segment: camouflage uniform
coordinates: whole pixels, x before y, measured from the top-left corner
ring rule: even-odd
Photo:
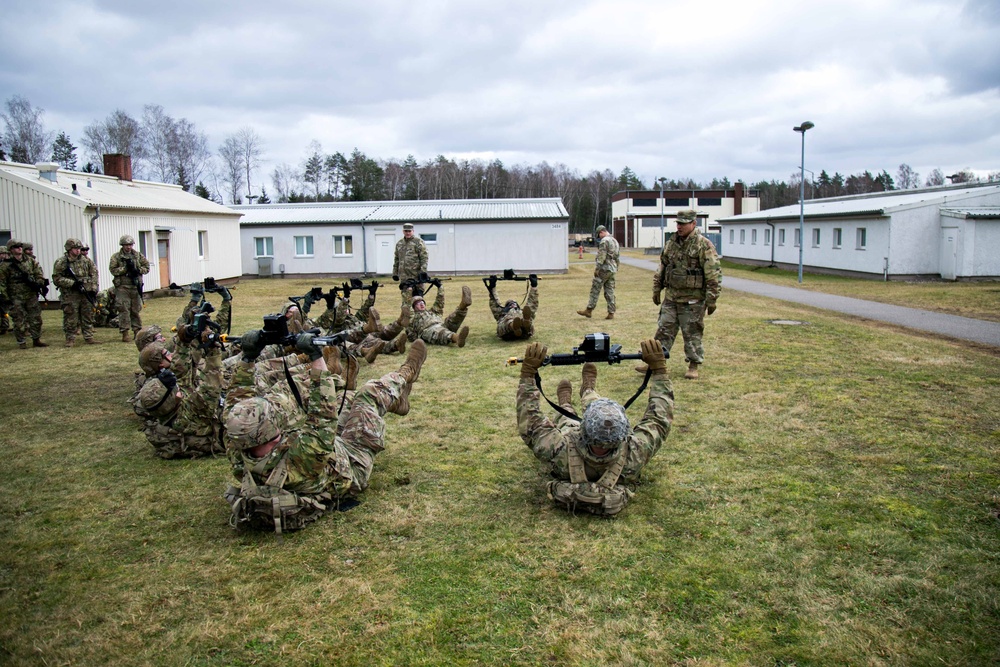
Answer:
[[[11,328],[11,322],[6,304],[0,304],[0,335],[5,335]],[[9,258],[8,250],[6,246],[0,246],[0,268]]]
[[[600,239],[597,256],[595,260],[595,270],[588,302],[587,310],[592,311],[597,305],[598,299],[602,289],[606,300],[608,313],[613,315],[616,311],[615,284],[615,279],[619,264],[620,248],[619,244],[610,233]]]
[[[7,261],[0,265],[0,297],[10,303],[9,310],[16,339],[19,345],[24,346],[28,336],[39,346],[42,329],[41,306],[39,299],[39,288],[35,285],[42,285],[46,282],[42,268],[36,260],[23,252],[21,259],[17,260],[13,255]]]
[[[394,262],[392,275],[401,282],[411,279],[416,279],[421,272],[427,272],[428,255],[425,243],[422,239],[415,235],[409,239],[403,238],[398,241],[395,247]]]
[[[519,382],[516,399],[519,433],[523,441],[532,451],[537,459],[547,464],[553,478],[570,480],[568,446],[583,450],[579,422],[560,415],[555,424],[545,416],[541,409],[540,393],[533,380],[522,378]],[[645,413],[626,438],[625,464],[621,474],[621,481],[631,485],[639,481],[641,471],[667,438],[672,424],[674,399],[670,379],[665,375],[653,375],[650,381],[649,398]],[[587,459],[586,472],[588,481],[598,481],[607,466],[598,466]],[[588,389],[581,398],[584,409],[601,396],[594,390]],[[562,407],[575,414],[571,404]]]
[[[468,311],[460,308],[455,310],[446,318],[442,318],[444,309],[445,299],[442,288],[437,288],[437,296],[433,306],[421,312],[414,308],[407,331],[408,341],[413,342],[419,338],[428,343],[440,345],[447,345],[452,342],[454,333],[458,331],[464,321]]]
[[[509,301],[501,306],[494,289],[489,289],[489,303],[491,311],[497,323],[497,336],[504,340],[529,339],[534,333],[533,320],[538,311],[539,304],[537,287],[529,287],[527,298],[524,311],[515,301]]]
[[[141,295],[139,287],[141,283],[141,276],[149,273],[150,265],[147,259],[140,253],[134,250],[126,250],[125,246],[130,245],[122,243],[122,250],[112,255],[109,264],[109,269],[114,278],[113,283],[116,289],[116,300],[119,318],[119,331],[125,334],[131,329],[134,333],[142,327],[141,311],[142,307]],[[139,276],[131,276],[127,275],[130,270],[129,263],[125,260],[129,260]],[[131,237],[123,237],[120,241],[131,240]]]
[[[99,291],[96,298],[97,305],[95,309],[94,320],[95,327],[100,327],[117,328],[118,324],[117,308],[115,301],[115,294],[116,290],[113,287]]]
[[[700,365],[705,361],[702,340],[705,313],[708,308],[714,309],[715,303],[721,292],[722,275],[720,262],[713,244],[695,228],[685,239],[679,239],[675,233],[661,251],[660,266],[653,279],[654,300],[659,298],[661,290],[667,290],[661,304],[657,328],[655,336],[669,352],[679,329],[683,335],[686,361]]]
[[[93,262],[82,254],[72,255],[70,246],[80,248],[79,241],[72,239],[67,242],[67,252],[56,261],[53,268],[52,281],[59,288],[61,306],[63,313],[63,327],[67,345],[72,345],[78,331],[82,331],[85,341],[92,342],[94,337],[94,307],[90,299],[96,300],[98,281],[97,269]]]
[[[305,405],[300,408],[285,382],[275,385],[264,398],[280,421],[276,431],[282,436],[281,444],[261,458],[254,458],[241,441],[227,440],[227,452],[234,476],[241,482],[246,474],[252,474],[256,484],[264,484],[279,463],[283,463],[287,473],[282,488],[293,493],[311,495],[328,493],[335,498],[354,496],[367,489],[376,454],[384,449],[385,423],[383,417],[390,406],[400,398],[406,381],[398,372],[390,373],[377,380],[372,380],[356,393],[342,428],[338,429],[337,376],[325,371],[310,369],[309,392],[301,394]],[[238,405],[237,400],[253,394],[253,365],[242,361],[237,368],[227,400],[228,410]]]

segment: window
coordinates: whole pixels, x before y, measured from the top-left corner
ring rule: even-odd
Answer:
[[[418,236],[426,243],[429,244],[437,244],[437,233],[423,233]]]
[[[698,202],[699,206],[722,206],[722,198],[698,198]]]
[[[757,243],[757,234],[758,230],[754,229],[752,230],[751,231],[751,244],[756,245]]]
[[[689,204],[689,199],[685,198],[664,198],[663,203],[664,207],[687,207]]]
[[[295,246],[295,257],[313,257],[313,236],[294,236]]]
[[[198,231],[198,259],[205,259],[207,254],[207,245],[208,241],[207,236],[207,231]]]
[[[149,232],[139,232],[138,235],[139,248],[139,252],[145,257],[149,257]]]
[[[778,229],[778,245],[783,246],[785,245],[785,241],[786,231],[785,229]]]
[[[771,241],[771,230],[769,229],[765,229],[764,232],[764,245],[766,246],[770,245]]]
[[[801,239],[800,238],[800,229],[796,228],[794,231],[794,247],[799,247]]]
[[[819,228],[812,228],[812,247],[819,247],[820,243],[821,233]]]
[[[842,243],[842,228],[833,228],[833,248],[837,249],[841,247]]]
[[[745,244],[746,230],[741,228],[740,233],[740,244]]]
[[[729,243],[734,245],[735,241],[735,230],[731,229],[730,232],[729,239]]]
[[[867,243],[867,239],[866,228],[857,228],[857,250],[865,250]]]
[[[333,252],[334,256],[353,256],[353,237],[350,235],[333,235]]]
[[[633,200],[633,207],[655,207],[657,204],[657,200],[654,198],[637,198]]]
[[[273,257],[273,237],[254,237],[255,249],[255,257]]]

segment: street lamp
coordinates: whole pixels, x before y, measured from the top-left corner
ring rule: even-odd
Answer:
[[[814,122],[806,121],[792,129],[796,132],[800,132],[802,136],[801,143],[800,181],[800,213],[799,236],[799,249],[798,280],[799,284],[803,282],[803,263],[804,241],[804,168],[804,143],[806,131],[814,127]]]
[[[660,247],[662,248],[664,244],[665,231],[664,210],[663,188],[665,179],[663,176],[657,179],[659,183],[660,205],[661,210],[660,223]]]

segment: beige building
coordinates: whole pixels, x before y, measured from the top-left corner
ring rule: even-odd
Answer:
[[[60,169],[54,162],[31,165],[0,161],[0,243],[12,238],[33,243],[36,256],[48,278],[56,259],[64,253],[65,239],[76,237],[91,247],[90,256],[98,266],[101,289],[111,286],[112,280],[108,267],[111,255],[119,250],[119,237],[128,234],[136,239],[136,249],[150,260],[151,270],[144,280],[144,289],[148,292],[174,283],[185,284],[202,280],[208,276],[223,279],[237,277],[241,274],[239,212],[184,191],[180,186],[131,180],[131,166],[128,156],[106,156],[104,176]],[[57,299],[54,286],[48,294],[48,299]]]

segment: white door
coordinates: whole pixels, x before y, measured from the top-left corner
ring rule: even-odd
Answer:
[[[394,234],[377,234],[374,235],[376,250],[376,274],[385,275],[391,275],[394,261],[394,253],[396,240]]]
[[[941,232],[940,276],[945,280],[956,280],[957,276],[957,269],[959,238],[959,229],[956,227],[942,227]]]

